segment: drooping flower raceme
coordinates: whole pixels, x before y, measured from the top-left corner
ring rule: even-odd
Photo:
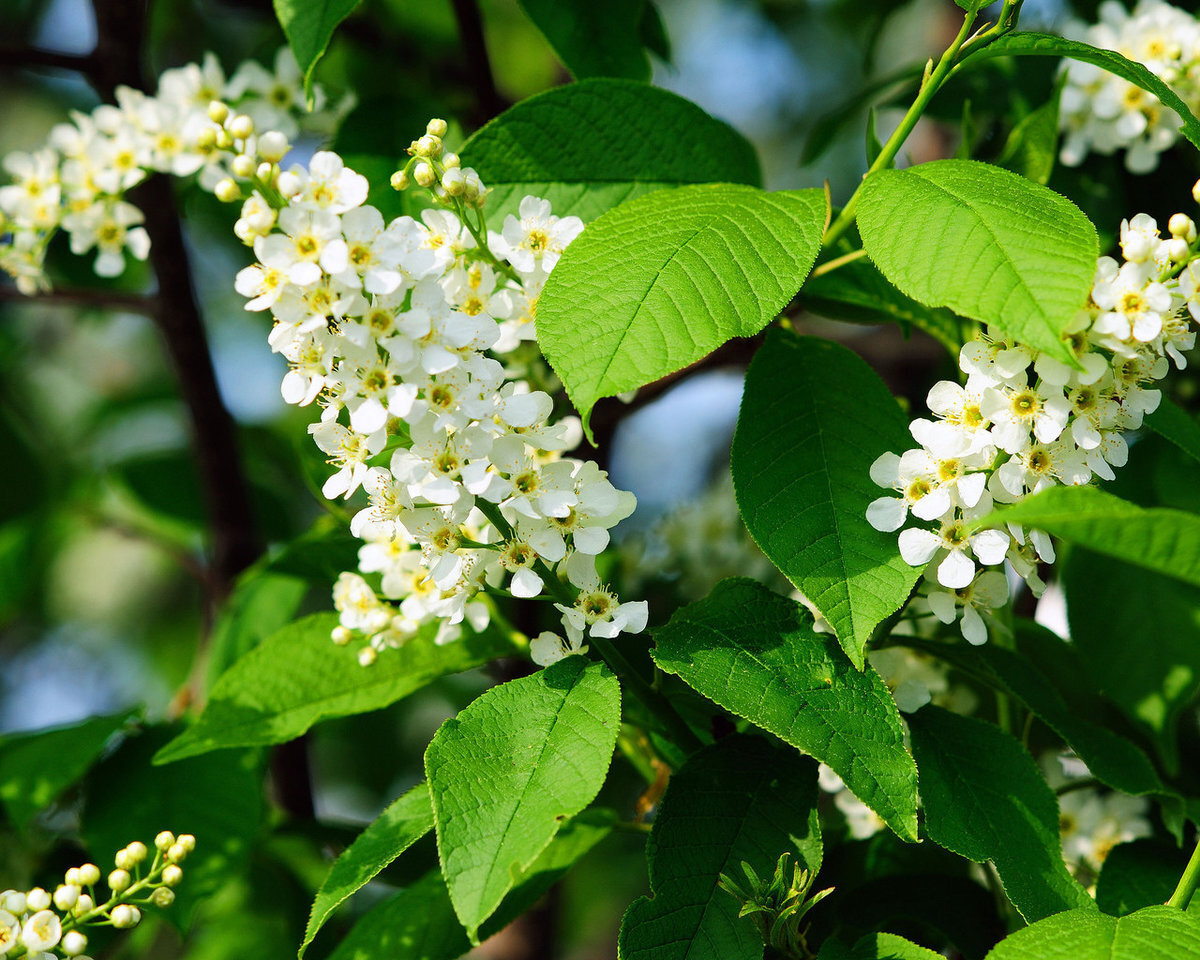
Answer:
[[[1151,93],[1093,64],[1072,60],[1064,64],[1065,85],[1061,94],[1060,125],[1065,134],[1060,151],[1061,162],[1072,167],[1080,164],[1091,150],[1108,155],[1123,149],[1128,170],[1143,174],[1157,168],[1159,154],[1173,145],[1179,137],[1180,117]],[[1073,24],[1065,31],[1068,36],[1096,47],[1113,50],[1141,64],[1170,87],[1194,112],[1200,105],[1200,24],[1194,15],[1160,0],[1140,0],[1131,13],[1117,0],[1108,0],[1100,6],[1100,22],[1094,25]]]
[[[1196,339],[1190,318],[1200,318],[1200,269],[1195,222],[1182,213],[1171,218],[1165,238],[1152,218],[1142,213],[1121,225],[1122,262],[1105,256],[1099,260],[1089,303],[1067,327],[1066,337],[1079,363],[1078,369],[1013,341],[984,337],[965,343],[958,356],[965,383],[940,382],[931,389],[927,402],[936,419],[915,419],[909,430],[920,447],[901,453],[883,453],[872,466],[871,479],[890,492],[869,504],[866,518],[878,531],[899,531],[899,552],[910,565],[927,567],[924,587],[931,612],[946,625],[958,621],[964,637],[975,645],[987,641],[985,613],[1008,602],[1008,586],[1000,567],[1007,561],[1038,596],[1044,586],[1037,575],[1037,563],[1054,561],[1053,544],[1043,532],[1011,525],[1005,530],[977,530],[972,521],[989,512],[995,503],[1010,503],[1053,486],[1085,484],[1096,478],[1112,480],[1129,455],[1124,432],[1141,427],[1144,415],[1157,408],[1162,394],[1148,384],[1165,376],[1172,361],[1181,369]]]

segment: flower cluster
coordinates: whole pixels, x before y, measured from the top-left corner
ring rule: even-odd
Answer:
[[[533,336],[537,297],[565,247],[583,228],[579,218],[554,216],[547,201],[527,196],[499,233],[488,231],[482,210],[487,194],[477,175],[441,144],[446,122],[435,119],[410,149],[411,160],[393,179],[393,187],[426,186],[442,207],[387,222],[367,200],[368,182],[332,152],[318,152],[308,165],[281,170],[270,156],[252,157],[244,166],[255,175],[245,184],[228,181],[217,194],[231,200],[245,194],[238,230],[259,260],[239,273],[235,284],[251,311],[269,311],[275,320],[268,343],[290,363],[281,387],[285,401],[302,406],[318,401],[323,414],[308,430],[334,469],[322,488],[327,498],[349,498],[362,488],[369,502],[354,515],[350,529],[363,540],[359,572],[343,572],[333,591],[340,622],[333,639],[367,638],[359,653],[364,665],[436,622],[439,643],[456,638],[463,622],[480,630],[490,618],[481,590],[531,598],[546,593],[558,603],[566,638],[547,632],[532,642],[533,659],[544,664],[584,649],[584,636],[609,637],[646,626],[646,603],[621,603],[596,574],[595,558],[609,543],[609,530],[635,508],[633,495],[616,489],[595,464],[561,456],[581,439],[576,418],[554,419],[551,397],[510,376],[495,356]]]
[[[964,344],[958,361],[966,382],[939,381],[930,391],[927,402],[936,419],[915,419],[909,431],[920,446],[901,455],[886,452],[871,467],[872,480],[893,492],[870,503],[867,520],[880,531],[899,531],[899,550],[909,565],[926,567],[927,600],[934,615],[948,625],[961,617],[961,632],[971,643],[985,643],[988,631],[981,613],[1007,603],[1009,585],[1000,567],[1006,560],[1037,596],[1045,586],[1037,576],[1037,564],[1055,559],[1051,541],[1043,532],[1010,525],[1007,530],[977,529],[974,520],[990,512],[994,502],[1009,503],[1057,484],[1085,484],[1097,477],[1111,480],[1129,453],[1123,432],[1141,427],[1144,415],[1157,408],[1162,394],[1145,384],[1166,376],[1172,360],[1181,369],[1196,337],[1188,313],[1200,319],[1200,270],[1195,223],[1183,213],[1172,216],[1165,239],[1153,219],[1143,213],[1121,224],[1122,261],[1101,257],[1089,301],[1065,330],[1077,367],[1013,341],[982,337]],[[921,523],[905,527],[910,515]]]
[[[1081,163],[1091,149],[1107,155],[1124,148],[1126,165],[1132,173],[1145,173],[1157,168],[1159,154],[1173,145],[1178,138],[1181,118],[1152,94],[1096,65],[1070,60],[1064,65],[1065,83],[1061,96],[1060,127],[1065,133],[1060,153],[1061,162],[1072,167]],[[1160,0],[1140,0],[1132,14],[1115,0],[1108,0],[1100,6],[1100,23],[1089,26],[1078,24],[1068,34],[1093,46],[1114,50],[1141,64],[1170,87],[1194,111],[1200,108],[1200,25],[1195,16]]]
[[[255,62],[245,62],[228,79],[215,56],[163,73],[154,97],[124,86],[116,88],[116,105],[103,104],[88,114],[74,112],[71,122],[54,126],[47,145],[33,153],[9,153],[2,163],[14,182],[0,188],[0,268],[13,276],[20,290],[28,296],[49,287],[43,266],[48,245],[58,229],[66,229],[73,254],[94,254],[94,271],[108,278],[123,273],[127,256],[144,261],[150,246],[142,211],[126,199],[125,193],[154,172],[197,177],[202,187],[211,190],[228,177],[239,161],[238,142],[253,138],[254,129],[272,130],[276,148],[299,131],[297,118],[303,109],[301,74],[289,49],[278,53],[272,72]],[[349,104],[304,118],[308,126],[325,124]],[[214,118],[208,113],[212,101],[230,101],[238,111]],[[323,91],[314,89],[318,108],[325,102]]]
[[[121,929],[131,929],[141,921],[140,905],[168,906],[175,900],[174,888],[184,877],[180,865],[195,847],[194,836],[163,831],[154,840],[155,853],[148,867],[143,867],[149,855],[146,845],[136,840],[115,854],[113,870],[107,875],[108,899],[98,903],[96,888],[102,878],[99,866],[89,863],[70,868],[52,894],[39,886],[27,891],[7,890],[0,893],[0,957],[12,960],[23,956],[29,960],[56,960],[60,957],[82,957],[89,939],[78,927],[106,925]]]

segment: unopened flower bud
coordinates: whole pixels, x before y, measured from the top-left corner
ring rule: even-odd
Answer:
[[[158,907],[163,908],[170,906],[175,901],[175,895],[174,891],[166,887],[160,887],[155,889],[151,895],[152,902]]]
[[[446,170],[442,176],[441,183],[447,194],[452,197],[461,196],[465,191],[466,187],[465,178],[461,169],[454,168]]]
[[[273,130],[263,133],[257,143],[259,156],[263,159],[273,163],[279,162],[291,148],[287,138],[282,132]]]
[[[124,869],[119,868],[110,872],[107,878],[107,884],[112,891],[118,893],[123,891],[129,887],[131,882],[131,878],[128,872]]]
[[[114,861],[117,868],[127,871],[132,870],[136,862],[127,847],[117,852],[114,858]]]
[[[433,118],[427,123],[426,134],[435,137],[442,137],[446,134],[448,127],[447,123],[444,119],[438,118]]]
[[[252,119],[248,116],[243,114],[235,116],[229,123],[228,126],[229,133],[236,139],[245,140],[254,134],[254,125]]]
[[[272,163],[265,161],[259,164],[255,171],[255,175],[263,182],[270,183],[275,173],[275,169]]]
[[[83,933],[73,930],[65,933],[60,944],[61,951],[68,956],[76,956],[82,953],[87,947],[87,938]]]
[[[442,159],[442,164],[444,168],[449,169],[457,168],[461,166],[461,159],[457,153],[447,153]]]
[[[1177,213],[1170,218],[1169,225],[1169,231],[1173,237],[1181,238],[1190,243],[1196,239],[1197,232],[1195,222],[1185,214],[1181,213]]]
[[[340,646],[346,645],[352,638],[353,634],[349,629],[340,625],[333,629],[331,636],[333,642]]]
[[[48,909],[51,903],[51,897],[49,893],[42,888],[37,887],[30,890],[26,895],[26,906],[29,911],[36,912]]]
[[[410,184],[410,179],[406,170],[398,170],[391,175],[390,182],[393,189],[399,191],[405,190]]]
[[[222,149],[230,149],[234,143],[234,139],[228,130],[222,127],[215,134],[215,138],[216,146]]]
[[[99,882],[101,875],[100,871],[97,865],[90,863],[78,867],[79,881],[83,886],[92,886]]]
[[[177,841],[173,833],[169,831],[161,831],[155,838],[154,843],[155,847],[159,852],[163,852]]]
[[[217,141],[217,132],[210,128],[204,128],[196,135],[196,145],[199,150],[206,153],[216,147]]]
[[[93,898],[86,893],[82,893],[77,900],[71,911],[74,916],[79,917],[88,913],[96,907]]]
[[[361,666],[366,667],[371,665],[377,660],[377,653],[374,648],[368,646],[361,649],[358,653],[357,658]]]
[[[190,834],[180,834],[177,839],[177,844],[183,848],[185,854],[189,854],[194,851],[196,845],[196,841],[194,836]]]
[[[53,896],[53,901],[56,908],[64,912],[70,910],[78,900],[81,892],[78,886],[70,884],[65,884],[57,888]]]
[[[178,885],[181,881],[183,876],[183,872],[181,868],[174,864],[170,864],[163,869],[161,877],[163,883],[172,887]]]
[[[80,878],[79,867],[72,867],[65,872],[64,881],[66,885],[82,886],[83,884]]]
[[[177,842],[170,847],[164,855],[168,863],[175,863],[180,861],[186,857],[187,852],[182,845]]]
[[[302,186],[299,176],[291,171],[286,171],[279,174],[276,186],[280,192],[286,199],[295,196],[300,190]]]
[[[443,145],[439,137],[426,135],[418,139],[417,144],[417,154],[420,156],[436,158],[442,153]]]
[[[256,167],[255,158],[248,154],[240,154],[233,159],[231,166],[233,172],[237,177],[248,178],[253,175]]]
[[[210,102],[207,109],[208,115],[212,121],[218,124],[223,124],[229,115],[229,107],[222,102],[214,100]]]
[[[216,184],[213,191],[216,198],[222,202],[234,202],[242,198],[241,190],[237,183],[231,178],[224,178]]]
[[[1170,259],[1175,262],[1181,262],[1187,259],[1189,253],[1189,249],[1187,241],[1180,237],[1174,237],[1167,242],[1167,252]]]
[[[1197,203],[1200,203],[1200,180],[1197,180],[1192,189],[1192,195],[1194,199]]]
[[[413,172],[413,177],[417,184],[422,187],[430,187],[435,181],[435,175],[433,169],[430,164],[423,162],[416,165]]]
[[[140,920],[140,912],[136,907],[126,904],[119,904],[112,909],[110,917],[113,926],[119,929],[127,929],[135,927]]]
[[[26,894],[18,891],[9,891],[2,897],[0,897],[0,907],[12,914],[19,916],[27,911],[28,907]]]

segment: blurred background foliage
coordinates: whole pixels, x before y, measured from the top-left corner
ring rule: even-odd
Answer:
[[[243,580],[232,607],[254,612],[234,627],[213,608],[204,565],[206,513],[190,448],[188,421],[157,329],[135,298],[155,282],[144,264],[104,283],[61,246],[50,259],[59,295],[28,302],[0,287],[0,728],[0,775],[29,731],[89,721],[65,740],[63,782],[23,781],[22,796],[57,800],[40,814],[24,816],[20,798],[0,796],[0,879],[18,887],[49,880],[94,840],[97,854],[162,828],[199,832],[199,820],[228,838],[188,883],[187,902],[167,920],[147,922],[103,957],[291,958],[328,858],[383,806],[421,778],[421,752],[439,723],[504,675],[505,666],[442,680],[385,711],[321,724],[301,747],[300,776],[311,777],[314,818],[288,800],[287,772],[278,770],[263,795],[264,754],[224,752],[159,769],[147,760],[188,705],[196,676],[213,676],[262,636],[299,613],[330,608],[329,587],[338,570],[353,566],[353,546],[316,491],[323,466],[305,431],[310,411],[285,407],[277,392],[283,364],[266,346],[263,318],[243,311],[231,279],[248,258],[231,233],[229,211],[197,189],[179,188],[189,259],[224,401],[233,416],[267,556]],[[881,138],[899,119],[926,57],[942,49],[960,16],[946,0],[661,0],[670,58],[653,57],[654,82],[693,100],[744,133],[758,148],[769,188],[830,184],[835,201],[846,197],[866,167],[868,111]],[[358,103],[334,142],[352,166],[382,178],[430,116],[446,116],[459,142],[493,110],[571,79],[515,0],[481,0],[479,5],[495,83],[495,103],[481,103],[476,73],[466,61],[451,0],[366,0],[337,33],[316,77],[331,92],[355,91]],[[625,419],[604,457],[618,484],[635,490],[643,504],[631,527],[645,531],[656,517],[705,491],[724,470],[746,356],[731,355]],[[995,907],[954,858],[932,847],[906,848],[889,835],[838,843],[834,832],[827,861],[843,895],[813,917],[854,930],[856,897],[895,903],[896,931],[919,938],[931,923],[958,921],[959,948],[969,955],[994,932]],[[68,70],[25,67],[20,51],[30,46],[86,55],[97,36],[88,0],[7,0],[0,14],[0,153],[37,147],[70,109],[90,109],[99,99],[83,78]],[[524,957],[612,958],[620,914],[646,887],[641,835],[617,832],[572,872],[524,926],[480,947],[479,956]],[[1032,57],[1017,64],[1000,59],[956,79],[936,101],[905,152],[913,162],[955,155],[1001,160],[1014,125],[1054,99],[1055,62]],[[267,0],[153,0],[146,53],[150,75],[215,51],[228,71],[249,56],[268,63],[284,41]],[[1081,203],[1109,246],[1122,218],[1142,209],[1166,221],[1199,173],[1192,153],[1176,149],[1153,178],[1132,178],[1117,158],[1092,157],[1080,169],[1053,171],[1048,184]],[[906,344],[897,330],[832,324],[806,314],[801,321],[865,353],[900,395],[916,402],[949,366],[943,347],[915,332]],[[1195,468],[1149,441],[1135,453],[1123,496],[1194,506]],[[428,837],[381,878],[399,885],[429,869],[437,855]],[[600,801],[628,810],[645,784],[619,763]],[[1072,12],[1065,0],[1027,1],[1022,26],[1055,28]],[[82,742],[110,745],[98,767],[67,763]],[[311,950],[321,960],[350,919],[340,915]],[[176,926],[195,906],[196,927],[185,942]],[[1073,12],[1094,20],[1096,0],[1080,0]],[[1189,401],[1195,384],[1180,376],[1174,388]],[[194,662],[201,637],[211,638],[204,661]],[[359,914],[378,894],[367,890],[354,907]],[[122,727],[132,734],[113,749],[111,733]],[[302,535],[311,547],[282,549]]]

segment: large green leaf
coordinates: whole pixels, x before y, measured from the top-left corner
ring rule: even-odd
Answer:
[[[441,871],[433,870],[405,889],[374,907],[359,920],[330,956],[330,960],[453,960],[468,952],[471,946],[455,913]],[[566,823],[534,863],[514,878],[514,889],[507,895],[497,911],[481,928],[481,938],[485,939],[500,930],[533,905],[572,866],[610,833],[616,818],[612,811],[592,807]]]
[[[232,594],[222,608],[212,631],[208,672],[209,686],[231,665],[269,636],[292,621],[310,586],[302,577],[253,569],[240,577]]]
[[[567,249],[540,296],[537,317],[539,345],[562,380],[586,424],[596,400],[647,384],[698,360],[734,336],[752,336],[769,323],[803,285],[818,251],[826,217],[826,199],[820,190],[765,192],[752,187],[727,184],[705,184],[658,191],[628,202],[596,219]]]
[[[986,721],[960,716],[930,704],[908,718],[913,750],[918,765],[926,828],[931,839],[955,853],[978,863],[992,861],[1010,899],[1029,923],[1061,911],[1093,904],[1085,889],[1070,876],[1060,851],[1058,802],[1031,757],[1017,740]]]
[[[324,923],[336,908],[371,880],[410,846],[433,829],[433,815],[428,786],[420,783],[389,805],[377,819],[363,831],[351,846],[335,861],[315,898],[299,953],[301,957]]]
[[[1095,890],[1097,905],[1106,913],[1116,916],[1123,916],[1145,907],[1165,903],[1171,896],[1187,864],[1188,856],[1187,852],[1155,840],[1143,839],[1118,845],[1111,850],[1105,859]],[[1200,915],[1200,898],[1193,897],[1188,909],[1188,913]]]
[[[936,338],[956,359],[963,340],[962,323],[949,309],[927,307],[901,293],[868,261],[858,260],[821,275],[811,277],[804,286],[802,296],[804,306],[816,314],[838,320],[869,323],[893,322],[899,324],[906,333],[913,326]]]
[[[851,947],[847,946],[836,940],[827,940],[821,947],[817,960],[941,960],[942,955],[905,939],[897,935],[886,933],[872,933],[862,938]]]
[[[646,846],[652,897],[638,899],[627,909],[618,940],[619,960],[757,960],[763,956],[763,943],[752,921],[737,918],[741,903],[716,885],[721,872],[743,884],[742,861],[748,862],[760,878],[771,877],[780,854],[789,851],[814,874],[821,865],[822,847],[817,813],[816,764],[758,738],[736,735],[725,738],[693,755],[672,778]]]
[[[1200,588],[1184,585],[1119,561],[1076,548],[1065,559],[1061,576],[1066,595],[1072,638],[1098,688],[1152,738],[1168,769],[1176,770],[1179,762],[1177,727],[1184,711],[1200,691]]]
[[[1054,96],[1021,119],[1011,131],[998,163],[1006,168],[1044,186],[1048,183],[1057,160],[1059,133],[1059,116],[1061,87],[1056,87]]]
[[[440,728],[425,753],[425,767],[433,802],[439,853],[455,910],[473,943],[481,926],[512,887],[514,874],[533,863],[567,818],[579,813],[597,794],[607,773],[620,725],[620,690],[616,678],[603,666],[576,655],[537,673],[490,689]]]
[[[15,825],[23,830],[33,816],[53,802],[97,761],[117,731],[124,727],[132,714],[128,711],[117,714],[95,717],[74,725],[0,737],[0,802]]]
[[[901,559],[895,534],[877,532],[866,520],[867,505],[884,493],[870,479],[870,466],[884,451],[900,452],[912,446],[906,418],[886,387],[862,360],[845,348],[828,341],[771,330],[748,371],[732,452],[732,470],[739,510],[751,535],[769,558],[802,591],[832,625],[843,648],[858,667],[863,664],[863,650],[878,625],[902,607],[921,573]]]
[[[656,663],[720,705],[829,765],[861,800],[873,809],[904,839],[916,840],[916,768],[904,745],[904,733],[892,695],[873,669],[857,670],[829,635],[814,633],[812,616],[802,605],[773,593],[754,580],[723,580],[707,598],[679,609],[667,625],[654,632]]]
[[[1000,56],[1016,56],[1033,55],[1065,57],[1096,65],[1155,95],[1159,100],[1178,114],[1182,120],[1181,132],[1193,144],[1200,148],[1200,124],[1187,105],[1171,88],[1142,64],[1131,60],[1116,51],[1098,48],[1082,42],[1044,34],[1017,32],[1005,36],[964,60],[963,67],[968,67],[974,63]]]
[[[946,159],[908,169],[880,171],[867,178],[862,189],[857,222],[868,256],[903,293],[929,306],[945,306],[962,315],[991,324],[996,331],[1070,362],[1071,355],[1060,335],[1086,301],[1094,280],[1098,250],[1096,230],[1071,201],[1021,176],[981,162]]]
[[[152,766],[151,758],[173,734],[176,728],[160,727],[126,740],[114,755],[96,767],[86,780],[86,799],[82,817],[82,835],[95,863],[110,862],[115,852],[136,839],[148,844],[161,830],[194,834],[197,846],[184,865],[184,880],[176,890],[177,902],[167,914],[175,923],[186,924],[194,907],[219,892],[244,869],[260,829],[263,805],[262,766],[258,751],[230,751],[188,759],[168,768]]]
[[[311,90],[313,69],[325,52],[336,28],[358,5],[361,0],[273,0],[274,10],[302,73],[306,95]]]
[[[522,101],[477,131],[461,149],[462,162],[476,168],[490,192],[487,208],[490,225],[499,230],[503,214],[515,213],[522,197],[532,194],[549,200],[559,215],[574,215],[588,221],[620,203],[653,190],[692,183],[727,182],[761,185],[761,174],[754,150],[744,137],[691,102],[665,90],[623,79],[591,79],[555,88]]]
[[[647,13],[646,0],[611,0],[601,5],[588,0],[518,0],[521,7],[546,38],[562,62],[576,79],[592,77],[620,77],[643,81],[650,79],[650,64],[643,47],[642,22]]]
[[[168,763],[214,750],[236,747],[280,743],[296,738],[320,720],[377,710],[401,699],[438,677],[475,667],[510,651],[510,643],[495,631],[467,635],[452,643],[438,646],[430,635],[421,634],[398,649],[385,652],[370,668],[361,667],[353,650],[333,644],[329,634],[338,621],[335,614],[314,614],[277,631],[231,666],[214,684],[207,706],[196,723],[156,755],[155,763]]]
[[[1169,508],[1143,508],[1092,486],[1052,487],[1012,505],[995,510],[980,521],[977,526],[999,527],[1011,523],[1044,530],[1068,542],[1195,585],[1200,585],[1200,515]]]
[[[1160,905],[1147,908],[1125,917],[1116,918],[1088,909],[1074,910],[1042,920],[1007,937],[988,954],[986,960],[1182,960],[1200,956],[1200,920],[1175,908]]]
[[[1157,409],[1145,417],[1144,424],[1173,444],[1193,459],[1200,462],[1200,425],[1192,415],[1164,396]]]

